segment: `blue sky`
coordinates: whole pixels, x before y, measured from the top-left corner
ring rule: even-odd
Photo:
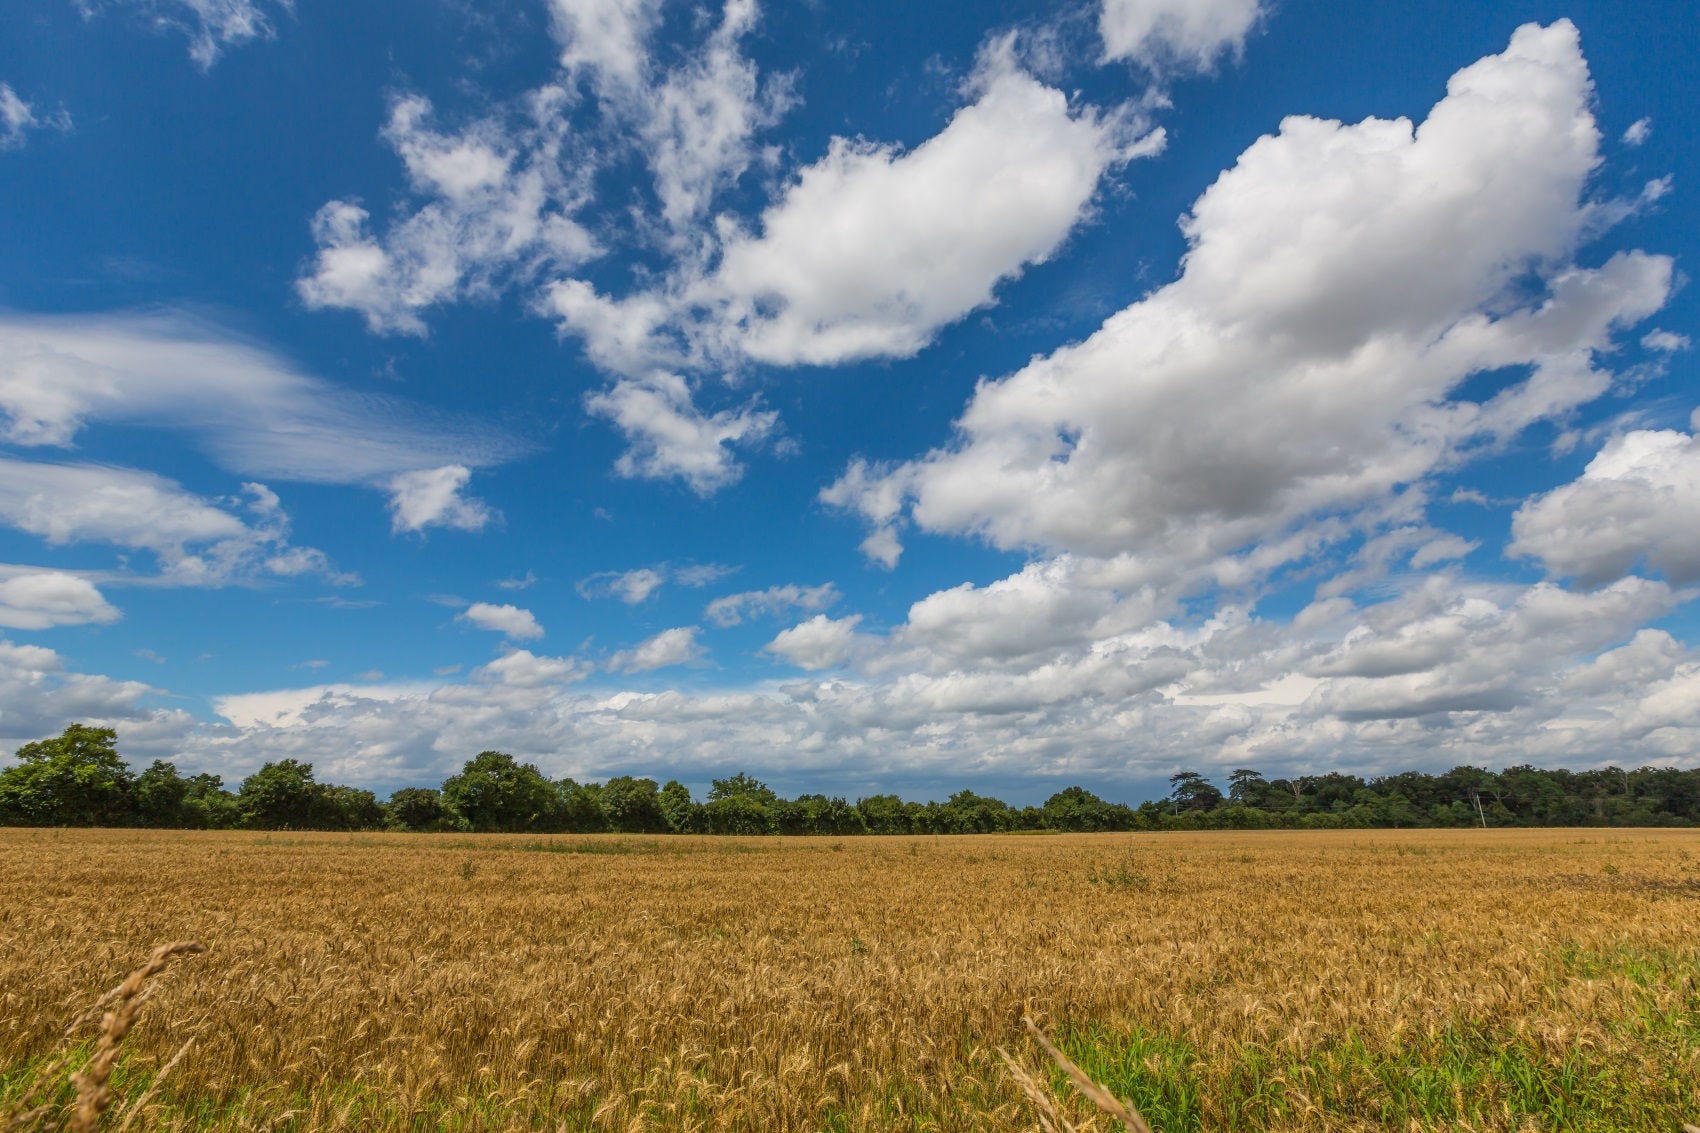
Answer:
[[[1700,569],[1700,446],[1694,439],[1695,70],[1700,33],[1687,4],[1335,5],[1229,0],[851,6],[620,0],[331,4],[310,0],[18,0],[0,30],[0,728],[6,749],[80,719],[117,726],[125,753],[240,778],[267,758],[310,758],[326,778],[380,789],[433,783],[488,746],[585,779],[632,772],[694,783],[745,768],[790,791],[934,793],[967,785],[1030,801],[1070,782],[1137,800],[1178,769],[1376,772],[1459,764],[1695,763],[1700,720],[1693,591]]]

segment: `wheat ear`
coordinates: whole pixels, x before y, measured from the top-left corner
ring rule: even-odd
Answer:
[[[112,1100],[108,1083],[124,1039],[136,1022],[146,998],[148,981],[164,969],[174,957],[206,951],[200,942],[186,941],[158,946],[144,963],[135,969],[115,988],[103,995],[91,1010],[73,1024],[73,1028],[102,1010],[100,1032],[93,1056],[71,1079],[77,1090],[77,1101],[68,1126],[70,1133],[93,1133]]]

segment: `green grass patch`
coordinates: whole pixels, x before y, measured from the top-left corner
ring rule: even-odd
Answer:
[[[1687,986],[1692,993],[1700,976],[1700,949],[1671,949],[1623,945],[1605,950],[1586,949],[1568,942],[1557,949],[1556,958],[1563,973],[1582,979],[1605,979],[1623,977],[1643,988]]]
[[[1691,1028],[1684,1042],[1655,1044],[1644,1052],[1612,1054],[1581,1045],[1554,1056],[1517,1034],[1457,1022],[1430,1036],[1393,1042],[1350,1032],[1316,1041],[1301,1052],[1254,1047],[1202,1053],[1182,1037],[1098,1028],[1064,1033],[1060,1045],[1090,1076],[1133,1104],[1153,1127],[1167,1133],[1280,1129],[1315,1109],[1339,1124],[1396,1129],[1451,1129],[1489,1124],[1567,1133],[1622,1133],[1627,1130],[1680,1129],[1682,1120],[1691,1120],[1697,1097],[1690,1071],[1696,1046]],[[1062,1096],[1073,1090],[1059,1070],[1052,1075],[1052,1087]]]

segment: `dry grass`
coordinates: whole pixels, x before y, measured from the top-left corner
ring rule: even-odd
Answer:
[[[149,1095],[138,1124],[159,1128],[816,1130],[1032,1128],[1040,1115],[996,1052],[1004,1046],[1074,1128],[1112,1128],[1021,1027],[1030,1015],[1084,1073],[1133,1103],[1155,1130],[1676,1130],[1700,1111],[1700,837],[1688,832],[1377,832],[779,840],[209,834],[120,831],[0,831],[0,1103],[15,1102],[87,998],[163,940],[198,938],[210,951],[171,973],[126,1041],[111,1082],[125,1096]],[[192,1038],[195,1048],[162,1083],[157,1071]]]

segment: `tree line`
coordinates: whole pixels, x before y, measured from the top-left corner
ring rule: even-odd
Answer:
[[[882,793],[855,801],[809,793],[788,800],[746,773],[715,780],[701,802],[679,781],[619,776],[597,784],[550,778],[535,766],[498,751],[481,752],[437,788],[405,788],[380,801],[370,790],[318,782],[311,763],[289,758],[266,763],[231,791],[216,774],[182,775],[170,761],[157,760],[138,774],[119,755],[115,730],[72,724],[59,736],[21,746],[15,764],[0,771],[0,825],[241,829],[758,834],[883,834],[1206,829],[1516,826],[1687,826],[1700,824],[1700,770],[1613,767],[1577,772],[1514,766],[1497,773],[1465,765],[1441,774],[1409,772],[1368,779],[1340,772],[1271,780],[1248,768],[1232,772],[1225,792],[1198,771],[1172,775],[1169,795],[1134,806],[1105,800],[1077,785],[1056,792],[1042,806],[1016,806],[967,790],[925,804]]]

